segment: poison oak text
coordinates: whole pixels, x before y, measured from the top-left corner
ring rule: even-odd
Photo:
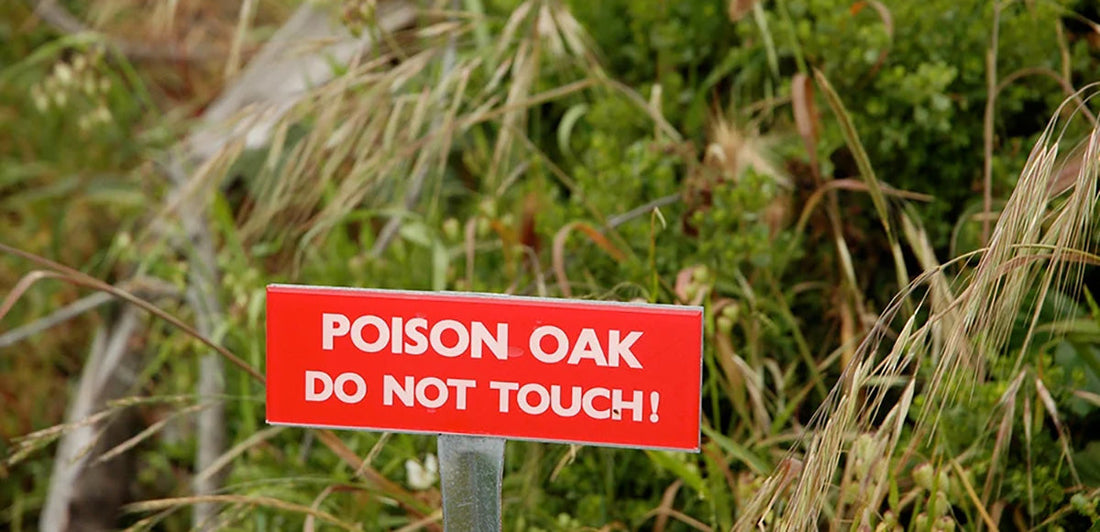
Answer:
[[[394,316],[387,320],[375,315],[367,314],[352,319],[342,313],[322,313],[322,349],[328,351],[335,349],[338,340],[349,341],[354,348],[365,353],[377,353],[385,351],[394,354],[421,355],[430,351],[444,357],[459,357],[465,355],[478,360],[486,354],[499,360],[507,360],[514,351],[509,348],[509,327],[507,323],[495,323],[492,331],[481,321],[471,321],[469,325],[458,320],[446,319],[431,323],[426,318]],[[525,343],[532,355],[539,361],[550,364],[562,362],[575,365],[588,361],[600,367],[619,367],[621,363],[636,370],[643,367],[630,349],[644,334],[639,331],[630,331],[625,334],[615,329],[606,330],[606,337],[599,336],[595,328],[582,328],[575,338],[570,338],[561,328],[547,323],[534,329]]]

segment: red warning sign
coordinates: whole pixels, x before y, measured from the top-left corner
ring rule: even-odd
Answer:
[[[483,295],[272,285],[267,288],[267,422],[274,424],[411,432],[494,436],[517,439],[698,451],[699,445],[703,308]]]

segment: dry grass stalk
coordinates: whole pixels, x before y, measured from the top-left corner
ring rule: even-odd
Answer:
[[[1071,188],[1058,198],[1048,194],[1050,182],[1059,177],[1058,153],[1065,132],[1054,118],[1038,141],[977,264],[951,283],[944,272],[949,265],[968,262],[973,254],[939,265],[922,231],[910,218],[902,217],[902,231],[925,272],[908,285],[883,312],[813,422],[814,430],[805,436],[804,468],[788,498],[781,498],[780,485],[791,482],[789,471],[782,468],[774,473],[746,509],[735,529],[748,531],[772,513],[766,525],[777,530],[814,530],[830,496],[841,456],[854,451],[852,435],[872,431],[875,450],[882,449],[882,460],[889,464],[896,450],[896,432],[909,410],[914,390],[928,397],[914,425],[913,443],[928,441],[940,428],[940,413],[968,398],[990,360],[1014,357],[1018,375],[1002,398],[1004,416],[995,434],[994,457],[1002,456],[1010,435],[1017,394],[1024,379],[1025,355],[1038,329],[1040,308],[1049,293],[1074,292],[1081,287],[1081,265],[1093,261],[1089,249],[1094,208],[1100,199],[1096,182],[1100,176],[1100,128],[1095,128],[1085,144],[1083,162]],[[924,302],[931,314],[919,323],[912,311],[888,354],[880,355],[886,328],[900,316],[904,301],[927,287]],[[1060,445],[1071,468],[1068,443],[1055,403],[1039,377],[1032,377],[1036,399],[1059,430]],[[863,503],[831,519],[862,519],[881,504],[879,483],[874,479],[861,487]],[[980,498],[972,486],[965,486],[987,525],[995,522],[988,509],[995,490],[995,480],[987,477]],[[888,388],[875,382],[904,382],[903,400],[897,403],[875,430],[877,414],[886,401]],[[915,363],[928,357],[935,362],[934,374],[922,389],[916,389]],[[1022,346],[1011,353],[1005,351],[1022,310],[1028,317]],[[1024,400],[1025,417],[1030,418],[1031,400]],[[1027,298],[1029,289],[1037,292],[1036,303]],[[1024,440],[1030,446],[1031,435],[1026,433]]]
[[[361,530],[359,525],[344,521],[331,514],[298,504],[292,503],[271,497],[259,496],[227,495],[207,495],[199,496],[170,498],[144,501],[128,505],[127,510],[134,512],[146,512],[169,509],[173,509],[196,504],[239,504],[247,506],[263,506],[313,517],[336,527],[353,532]]]

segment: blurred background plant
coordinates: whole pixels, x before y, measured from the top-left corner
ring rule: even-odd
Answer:
[[[0,215],[7,252],[0,260],[0,390],[1,522],[12,530],[31,529],[50,512],[136,529],[288,528],[440,529],[433,438],[264,427],[261,382],[197,337],[263,372],[263,287],[272,282],[489,292],[702,305],[706,307],[703,452],[697,455],[513,442],[506,447],[505,530],[726,530],[751,527],[909,530],[1087,528],[1100,521],[1100,310],[1092,300],[1097,165],[1091,92],[1076,93],[1100,72],[1100,12],[1087,1],[913,2],[810,0],[668,2],[663,0],[402,2],[245,0],[238,3],[99,1],[10,3],[0,6]],[[78,458],[120,487],[112,503],[76,492],[56,511],[58,467]],[[129,360],[110,394],[81,405],[89,371],[103,360]],[[166,315],[133,312],[103,296],[98,280],[139,296]],[[67,450],[82,426],[96,429]],[[213,411],[225,423],[202,423]]]

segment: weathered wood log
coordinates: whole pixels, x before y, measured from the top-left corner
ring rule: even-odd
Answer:
[[[370,34],[356,39],[327,8],[313,3],[305,3],[289,18],[241,72],[206,109],[197,128],[167,155],[166,165],[174,187],[165,203],[175,207],[186,238],[181,247],[189,262],[189,277],[185,300],[194,312],[198,332],[208,337],[214,334],[222,313],[215,243],[206,222],[207,196],[191,185],[191,173],[238,139],[253,147],[266,143],[271,128],[312,87],[332,79],[334,64],[349,64],[354,57],[373,46]],[[111,446],[89,448],[98,432],[95,425],[72,430],[62,438],[40,527],[44,531],[114,529],[118,507],[127,501],[127,483],[133,463],[128,452],[90,468],[88,461]],[[133,308],[128,308],[119,319],[104,326],[99,333],[70,409],[69,421],[80,421],[127,391],[132,381],[102,379],[122,368],[119,363],[135,364],[122,373],[133,379],[138,357],[125,357],[103,346],[125,345],[139,331]],[[208,406],[198,412],[195,472],[208,470],[226,450],[224,405],[225,377],[221,359],[214,353],[205,353],[199,361],[197,391],[198,399]],[[409,1],[381,2],[376,15],[380,31],[389,33],[412,25],[416,20],[416,7]],[[217,506],[207,503],[196,504],[191,521],[196,529],[209,530],[217,527]],[[212,495],[221,489],[225,472],[197,477],[191,488],[196,495]],[[108,426],[99,443],[117,442],[111,435],[125,439],[135,431],[133,422]],[[308,43],[325,43],[307,50]]]
[[[301,6],[264,46],[235,81],[204,112],[201,125],[185,142],[185,160],[171,163],[178,193],[192,194],[183,167],[197,168],[220,152],[228,143],[241,138],[252,148],[266,143],[272,126],[313,86],[329,81],[334,74],[333,64],[348,64],[354,56],[371,47],[370,37],[355,39],[331,12],[316,4],[306,3]],[[218,278],[213,239],[207,227],[205,197],[195,196],[184,200],[186,207],[179,210],[181,219],[191,245],[188,299],[195,312],[199,331],[205,335],[213,334],[222,310],[218,297]],[[198,387],[199,397],[214,404],[198,413],[196,472],[205,470],[214,464],[226,449],[224,406],[218,397],[224,395],[224,371],[220,357],[210,352],[201,359]],[[378,19],[381,31],[391,32],[411,24],[415,18],[415,8],[407,2],[389,2],[379,7]],[[196,529],[212,530],[216,523],[216,508],[207,502],[195,505],[192,522]],[[213,494],[222,486],[224,473],[198,477],[192,487],[196,495]],[[330,43],[305,54],[301,47],[311,42]]]
[[[67,415],[67,423],[79,424],[61,439],[53,466],[50,486],[39,522],[41,531],[95,531],[115,529],[120,506],[129,500],[129,482],[135,469],[135,459],[133,453],[123,453],[99,463],[96,458],[133,435],[137,427],[137,417],[131,409],[122,409],[98,423],[81,423],[107,407],[107,403],[128,393],[134,383],[141,360],[131,342],[144,330],[140,309],[124,305],[116,316],[98,328]]]

